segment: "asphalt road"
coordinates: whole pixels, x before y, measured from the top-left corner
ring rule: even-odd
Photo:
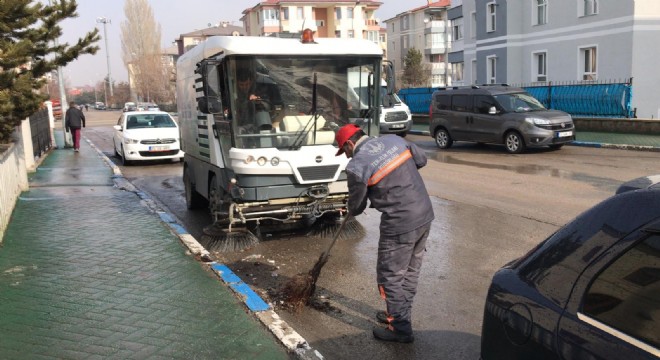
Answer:
[[[433,223],[413,312],[413,323],[416,339],[413,345],[384,344],[373,339],[370,330],[375,324],[374,313],[384,307],[375,285],[375,264],[378,235],[379,213],[372,209],[357,218],[367,232],[364,238],[338,242],[317,283],[321,307],[291,312],[274,303],[280,315],[328,359],[474,359],[479,357],[481,322],[485,297],[492,274],[505,263],[523,254],[578,214],[613,194],[618,185],[633,178],[660,172],[660,153],[566,146],[557,152],[541,149],[518,155],[509,155],[499,146],[456,144],[449,150],[438,150],[430,137],[408,135],[406,139],[414,142],[426,151],[430,163],[421,170],[433,202],[436,219]],[[273,299],[280,286],[297,273],[309,271],[329,242],[298,235],[265,234],[266,240],[243,252],[216,255],[266,299]],[[181,178],[182,164],[170,162],[157,162],[121,168],[124,176],[169,209],[192,234],[199,239],[202,227],[212,222],[206,211],[186,211]],[[82,133],[119,165],[121,160],[113,157],[112,127],[121,113],[89,110],[88,125]]]

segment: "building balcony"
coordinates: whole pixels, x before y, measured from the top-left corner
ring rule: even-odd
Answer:
[[[431,67],[431,74],[434,75],[444,75],[446,72],[446,65],[443,61],[443,63],[430,63]]]
[[[446,26],[445,21],[439,20],[433,20],[425,24],[425,34],[436,33],[442,33],[446,32]]]
[[[424,52],[425,55],[430,55],[445,54],[451,48],[444,43],[433,43],[435,44],[428,45],[425,47]]]

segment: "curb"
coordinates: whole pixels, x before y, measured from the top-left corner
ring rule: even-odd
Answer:
[[[307,341],[282,319],[277,314],[268,303],[267,303],[243,281],[225,265],[213,261],[210,253],[181,225],[176,221],[174,216],[164,210],[145,193],[141,191],[123,176],[120,168],[116,165],[98,148],[88,139],[83,136],[84,140],[89,144],[112,170],[113,174],[112,178],[113,182],[118,189],[135,193],[141,200],[145,206],[158,215],[160,219],[180,240],[194,257],[198,261],[205,265],[209,265],[211,269],[234,293],[257,318],[286,348],[300,359],[305,360],[319,360],[324,359],[321,353],[311,347]]]
[[[602,143],[592,142],[574,141],[566,145],[587,147],[604,148],[626,150],[645,151],[656,152],[660,152],[660,147],[641,145],[632,145],[616,144]]]
[[[588,147],[601,148],[616,149],[623,150],[644,151],[655,152],[660,152],[660,147],[653,146],[639,145],[634,145],[614,144],[593,142],[577,141],[573,141],[565,145],[576,146]],[[410,130],[409,133],[416,135],[430,136],[430,132],[423,130]]]

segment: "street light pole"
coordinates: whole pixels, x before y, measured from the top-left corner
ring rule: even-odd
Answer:
[[[109,53],[107,33],[106,26],[109,23],[111,23],[111,20],[104,17],[98,17],[97,19],[97,23],[103,23],[104,33],[105,44],[107,59],[107,66],[108,80],[110,91],[110,96],[112,99],[113,95],[113,87],[111,75],[110,64],[110,58]],[[106,106],[110,106],[107,103],[107,98],[106,100]]]

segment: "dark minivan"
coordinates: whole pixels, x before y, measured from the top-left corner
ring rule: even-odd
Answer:
[[[454,141],[466,141],[484,143],[504,144],[508,153],[523,153],[527,147],[537,147],[548,146],[554,150],[575,139],[574,124],[570,115],[562,111],[546,109],[540,102],[524,90],[505,85],[488,85],[444,88],[440,88],[433,93],[429,111],[430,121],[430,135],[434,137],[437,146],[442,149],[450,148]]]

